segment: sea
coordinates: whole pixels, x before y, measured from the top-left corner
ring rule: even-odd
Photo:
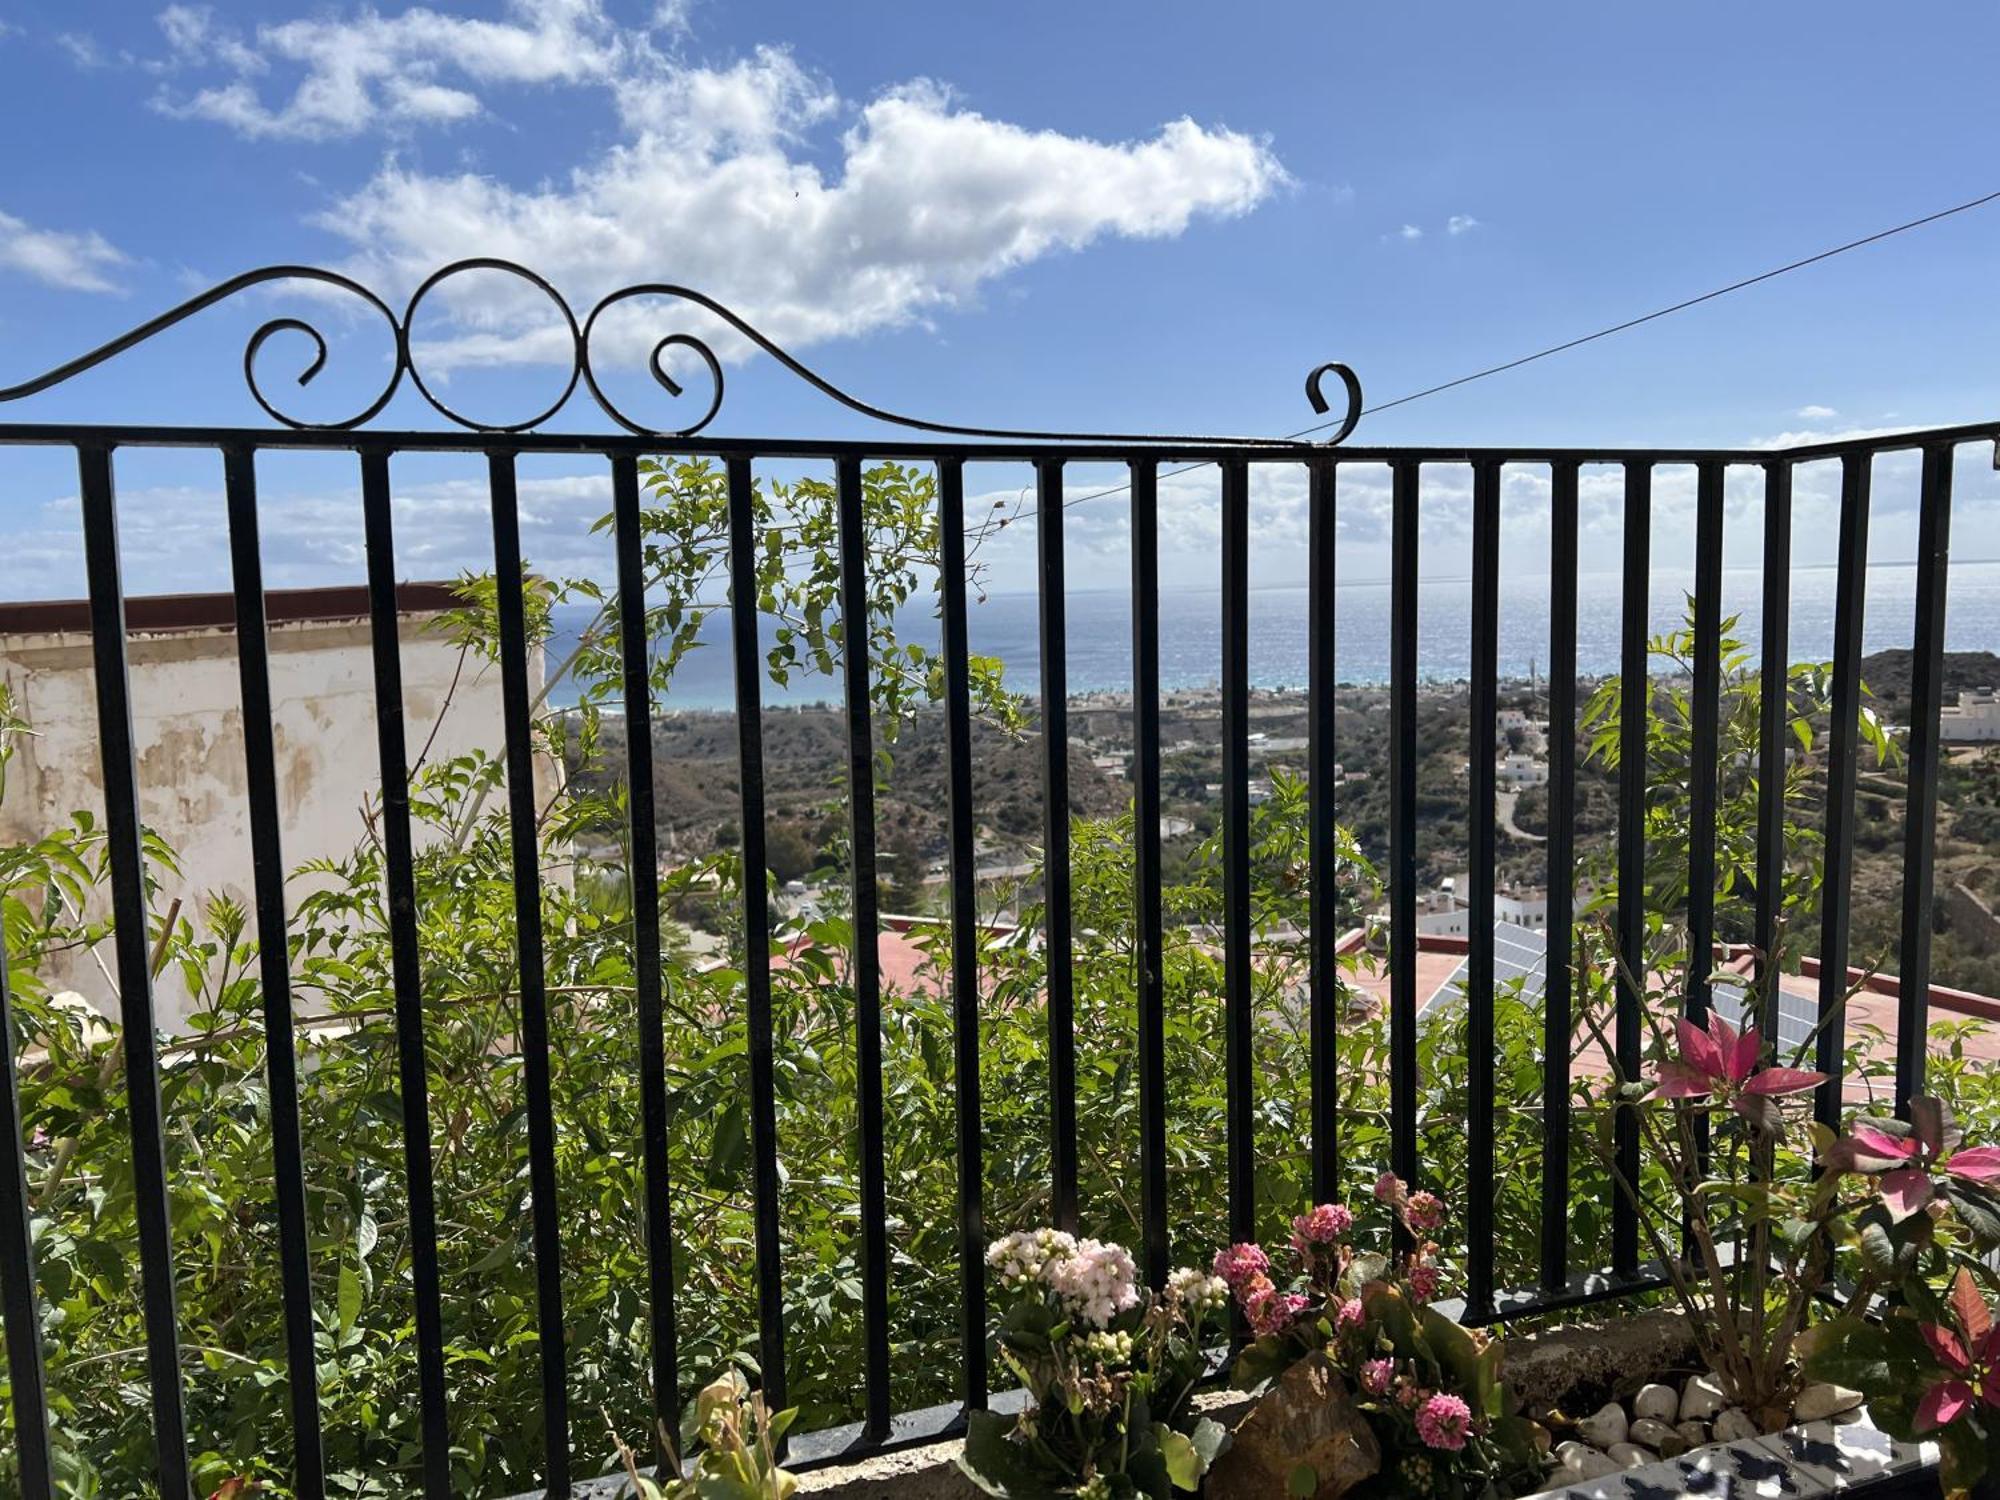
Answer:
[[[1130,690],[1132,615],[1128,590],[1072,590],[1067,597],[1066,647],[1068,685],[1071,695]],[[1213,588],[1162,590],[1159,631],[1161,685],[1165,691],[1199,690],[1220,680],[1221,592]],[[1254,589],[1249,596],[1249,669],[1253,687],[1301,690],[1308,680],[1307,590],[1301,585]],[[1039,605],[1034,593],[995,593],[968,605],[968,635],[972,652],[1001,659],[1009,686],[1031,696],[1039,693]],[[1385,683],[1389,675],[1389,586],[1385,581],[1344,582],[1335,587],[1335,678],[1355,684]],[[1463,681],[1470,673],[1471,582],[1466,578],[1425,578],[1419,585],[1418,673],[1425,681]],[[1948,576],[1946,648],[2000,652],[2000,558],[1952,562]],[[1547,579],[1503,582],[1497,652],[1502,678],[1522,680],[1547,671],[1550,601]],[[734,707],[726,609],[716,610],[704,624],[699,646],[679,665],[661,711],[715,711]],[[1618,666],[1623,590],[1619,572],[1584,572],[1578,577],[1577,664],[1583,678],[1612,674]],[[1864,654],[1912,644],[1917,569],[1913,563],[1882,563],[1866,569]],[[1796,568],[1790,575],[1789,655],[1794,662],[1827,659],[1832,655],[1836,572],[1828,566]],[[1730,637],[1753,651],[1761,649],[1762,570],[1725,569],[1721,602]],[[1686,619],[1688,577],[1658,574],[1648,584],[1652,631],[1672,630]],[[794,707],[840,700],[838,680],[806,673],[782,688],[766,679],[764,703]],[[594,613],[589,607],[563,606],[556,610],[546,656],[552,670],[565,660]],[[896,620],[903,639],[936,649],[940,631],[934,603],[913,602]],[[576,685],[564,681],[549,694],[552,705],[573,705]],[[768,645],[777,626],[767,618],[762,627]]]

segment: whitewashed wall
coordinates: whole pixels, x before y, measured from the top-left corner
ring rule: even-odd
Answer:
[[[238,667],[233,630],[197,629],[131,635],[128,652],[143,820],[180,853],[180,878],[162,874],[162,905],[179,895],[188,914],[201,914],[211,893],[224,893],[254,913]],[[271,687],[285,862],[289,870],[312,858],[344,856],[364,837],[360,806],[379,786],[370,635],[365,619],[275,623],[270,630]],[[17,748],[0,805],[0,842],[27,842],[67,822],[76,808],[102,819],[103,799],[90,645],[87,632],[0,633],[0,671],[34,733]],[[408,754],[439,760],[483,748],[498,757],[505,742],[498,669],[440,638],[432,615],[405,615],[401,648]],[[117,1010],[109,944],[99,949],[102,966],[87,954],[44,976],[53,987],[75,989],[107,1017]],[[188,993],[170,972],[157,989],[161,1026],[177,1030],[188,1011]],[[543,678],[539,651],[530,662],[531,693]],[[543,764],[536,779],[545,783],[555,772]]]

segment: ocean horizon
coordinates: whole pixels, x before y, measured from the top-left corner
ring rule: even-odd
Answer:
[[[1067,669],[1070,694],[1124,691],[1131,687],[1131,615],[1129,590],[1072,590],[1067,597]],[[1221,596],[1219,588],[1163,589],[1160,613],[1160,675],[1163,691],[1199,690],[1219,683],[1221,653]],[[1301,584],[1253,588],[1249,597],[1251,686],[1266,690],[1303,689],[1308,680],[1307,588]],[[967,605],[970,650],[1002,660],[1011,688],[1032,696],[1039,692],[1039,603],[1033,592],[995,593]],[[1386,579],[1336,584],[1335,677],[1342,682],[1373,685],[1389,678],[1389,588]],[[1470,673],[1471,582],[1465,577],[1424,578],[1419,584],[1418,673],[1430,682],[1463,681]],[[1497,651],[1501,677],[1520,680],[1547,671],[1550,602],[1547,578],[1502,580]],[[1950,564],[1945,649],[2000,652],[2000,558]],[[726,608],[712,613],[658,708],[663,712],[729,710],[735,705]],[[1578,575],[1577,666],[1580,677],[1600,677],[1617,671],[1623,601],[1622,575],[1607,572]],[[1914,623],[1916,564],[1874,563],[1867,569],[1864,654],[1911,645]],[[1827,566],[1795,568],[1790,574],[1789,658],[1796,662],[1831,658],[1836,570]],[[1737,622],[1729,634],[1749,649],[1761,649],[1762,569],[1748,566],[1723,571],[1722,611]],[[1649,588],[1649,620],[1656,634],[1683,622],[1690,575],[1654,573]],[[786,688],[764,681],[766,705],[797,706],[840,701],[838,679],[800,672]],[[551,671],[566,659],[595,611],[586,605],[557,608],[546,653]],[[901,637],[937,649],[940,631],[933,601],[923,600],[898,613]],[[567,681],[550,692],[551,704],[572,707],[578,694]],[[766,618],[761,632],[767,647],[775,638],[775,623]]]

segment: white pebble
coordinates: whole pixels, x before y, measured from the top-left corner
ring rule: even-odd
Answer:
[[[1631,1422],[1628,1436],[1631,1442],[1653,1450],[1663,1458],[1677,1457],[1691,1445],[1676,1428],[1661,1420],[1649,1417],[1641,1417]]]
[[[1637,1468],[1657,1461],[1657,1455],[1646,1448],[1629,1442],[1623,1442],[1612,1445],[1607,1455],[1613,1462],[1626,1469]]]
[[[1862,1404],[1863,1398],[1860,1392],[1830,1383],[1812,1383],[1801,1390],[1793,1405],[1792,1416],[1793,1423],[1804,1423],[1820,1420],[1855,1409]]]
[[[1556,1454],[1564,1473],[1572,1478],[1585,1481],[1607,1477],[1621,1468],[1603,1452],[1585,1443],[1574,1441],[1567,1441],[1558,1446]]]
[[[1679,1395],[1670,1385],[1650,1383],[1640,1389],[1632,1401],[1632,1411],[1635,1418],[1656,1420],[1671,1425],[1679,1417]]]
[[[1738,1408],[1731,1407],[1718,1414],[1715,1420],[1713,1430],[1716,1441],[1725,1443],[1754,1438],[1760,1435],[1757,1426],[1747,1413]]]
[[[1719,1383],[1710,1376],[1700,1375],[1691,1378],[1684,1387],[1679,1406],[1679,1414],[1682,1419],[1708,1420],[1729,1405],[1728,1398]]]
[[[1615,1401],[1607,1403],[1590,1416],[1578,1420],[1575,1425],[1579,1436],[1590,1444],[1605,1450],[1626,1440],[1629,1428],[1627,1416],[1622,1406]]]

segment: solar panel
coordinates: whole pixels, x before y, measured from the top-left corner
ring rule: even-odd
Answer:
[[[1494,972],[1496,993],[1512,993],[1517,980],[1519,1001],[1526,1004],[1539,1004],[1544,994],[1546,967],[1546,944],[1542,933],[1517,924],[1497,920],[1494,925]],[[1469,960],[1460,964],[1451,977],[1420,1007],[1419,1020],[1461,1007],[1469,979]]]
[[[1777,1048],[1780,1060],[1788,1063],[1797,1050],[1807,1044],[1818,1021],[1818,999],[1816,994],[1807,994],[1788,987],[1781,982],[1779,990],[1779,1019]],[[1714,1008],[1723,1018],[1739,1028],[1743,1026],[1747,996],[1744,986],[1719,982],[1711,989]]]

